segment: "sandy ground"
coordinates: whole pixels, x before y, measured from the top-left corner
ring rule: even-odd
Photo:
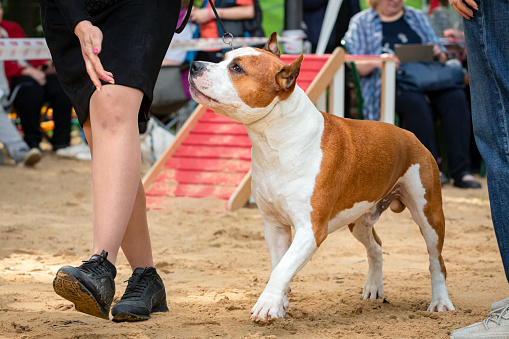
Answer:
[[[426,312],[431,296],[431,289],[426,248],[418,229],[407,211],[397,215],[390,212],[383,214],[376,228],[383,242],[386,302],[360,300],[367,271],[365,248],[345,229],[330,235],[314,257],[293,280],[287,318],[262,325],[252,323],[248,318],[248,313],[262,291],[270,273],[269,255],[264,240],[262,219],[256,207],[245,208],[233,213],[217,213],[214,201],[178,200],[169,203],[166,210],[150,211],[149,216],[156,266],[165,282],[170,312],[163,314],[155,314],[151,320],[141,323],[113,323],[76,312],[72,304],[53,293],[52,280],[58,268],[67,264],[78,265],[90,256],[92,235],[91,219],[90,163],[63,159],[46,152],[45,156],[35,169],[0,165],[0,338],[7,338],[289,338],[446,338],[450,330],[484,319],[491,303],[509,295],[492,227],[485,180],[483,190],[461,190],[448,185],[443,190],[447,230],[444,256],[448,271],[448,286],[456,311],[441,313]],[[120,298],[131,272],[122,253],[118,263],[116,301]]]

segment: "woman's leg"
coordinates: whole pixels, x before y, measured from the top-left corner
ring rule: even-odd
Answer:
[[[467,173],[471,173],[470,150],[470,139],[471,121],[470,112],[465,94],[462,89],[450,89],[446,90],[428,93],[430,99],[434,110],[440,116],[442,123],[445,146],[447,153],[449,168],[451,172],[451,176],[456,180],[460,180]]]
[[[437,159],[439,155],[434,122],[433,113],[431,108],[425,97],[422,93],[400,90],[402,89],[397,89],[396,94],[396,111],[402,119],[404,124],[404,128],[414,133],[419,140],[432,154],[435,159]]]
[[[49,101],[53,110],[53,120],[55,124],[52,140],[53,150],[55,151],[61,148],[69,147],[70,143],[71,122],[72,104],[62,88],[56,74],[51,74],[46,76],[47,82],[44,87],[45,93],[45,99]]]
[[[132,212],[126,229],[124,235],[121,246],[133,271],[137,267],[146,267],[153,266],[151,243],[149,234],[146,210],[146,201],[144,188],[140,179]],[[89,119],[87,119],[83,127],[84,132],[93,158],[93,141],[91,128]]]
[[[40,130],[41,108],[44,102],[44,88],[32,78],[28,76],[12,77],[12,87],[14,88],[19,85],[22,85],[14,101],[14,105],[20,118],[22,127],[24,132],[24,139],[31,149],[32,148],[39,147],[42,137]]]
[[[144,192],[140,183],[141,155],[138,128],[138,113],[143,94],[140,90],[117,85],[107,85],[99,92],[95,91],[91,98],[89,119],[84,127],[92,154],[92,189],[94,217],[94,241],[93,254],[99,254],[104,248],[108,253],[108,260],[114,264],[121,244],[125,249],[128,260],[136,267],[153,266],[146,217]]]

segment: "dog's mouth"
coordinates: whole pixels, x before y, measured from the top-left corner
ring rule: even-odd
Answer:
[[[189,82],[190,84],[190,92],[194,99],[204,104],[209,103],[215,102],[218,103],[219,101],[207,95],[200,91],[194,83],[193,79],[191,78]]]

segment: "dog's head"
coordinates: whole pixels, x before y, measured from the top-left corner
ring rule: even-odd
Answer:
[[[280,59],[280,53],[277,41],[277,34],[273,32],[263,49],[246,47],[234,50],[227,53],[221,62],[215,63],[196,61],[192,63],[189,75],[190,91],[196,101],[212,109],[218,113],[245,124],[249,124],[265,116],[274,106],[277,102],[287,99],[293,92],[302,61],[303,55],[290,64],[284,64]]]

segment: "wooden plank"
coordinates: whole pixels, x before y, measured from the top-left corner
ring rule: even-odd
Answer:
[[[247,135],[243,136],[222,135],[204,134],[197,134],[191,133],[187,139],[182,144],[189,145],[214,146],[226,146],[224,145],[239,147],[251,147],[251,143],[249,138]]]
[[[205,198],[210,198],[210,197],[228,200],[237,187],[233,186],[224,186],[202,185],[179,184],[176,188],[174,193],[176,197],[182,197]]]
[[[251,194],[251,181],[252,179],[250,170],[245,176],[242,181],[237,187],[236,189],[230,197],[227,205],[228,211],[234,211],[244,206],[248,201]]]
[[[172,157],[175,152],[190,133],[191,131],[196,125],[201,117],[206,113],[207,109],[204,105],[198,105],[192,115],[188,119],[184,125],[177,134],[175,138],[165,152],[153,165],[147,173],[142,180],[145,190],[147,189],[164,167],[165,163]]]
[[[385,82],[384,80],[386,76],[386,65],[383,61],[382,63],[381,74],[382,81],[381,90],[381,97],[380,116],[380,121],[385,121],[385,99],[386,91]]]
[[[214,134],[237,135],[247,135],[247,132],[245,128],[242,123],[230,124],[225,124],[204,122],[200,120],[200,123],[193,129],[192,133],[201,134]]]
[[[174,156],[183,157],[206,158],[238,159],[247,160],[251,160],[251,147],[240,147],[218,146],[203,146],[185,145],[183,144],[174,154]]]
[[[188,158],[172,157],[165,165],[166,169],[188,170],[203,171],[228,172],[240,172],[246,173],[250,170],[251,162],[247,160],[231,159],[198,159]]]
[[[316,76],[314,80],[306,91],[306,93],[312,102],[316,102],[319,97],[332,82],[334,76],[336,72],[341,66],[344,62],[345,58],[345,53],[343,48],[337,47],[332,54],[327,62]]]
[[[213,112],[213,111],[209,109],[202,117],[199,121],[214,123],[226,123],[237,124],[239,123],[235,121],[222,115],[217,114]]]
[[[212,172],[196,171],[184,170],[166,169],[158,176],[155,182],[173,181],[182,184],[195,184],[212,185],[223,186],[225,185],[237,187],[242,181],[245,176],[245,173],[221,172]]]

